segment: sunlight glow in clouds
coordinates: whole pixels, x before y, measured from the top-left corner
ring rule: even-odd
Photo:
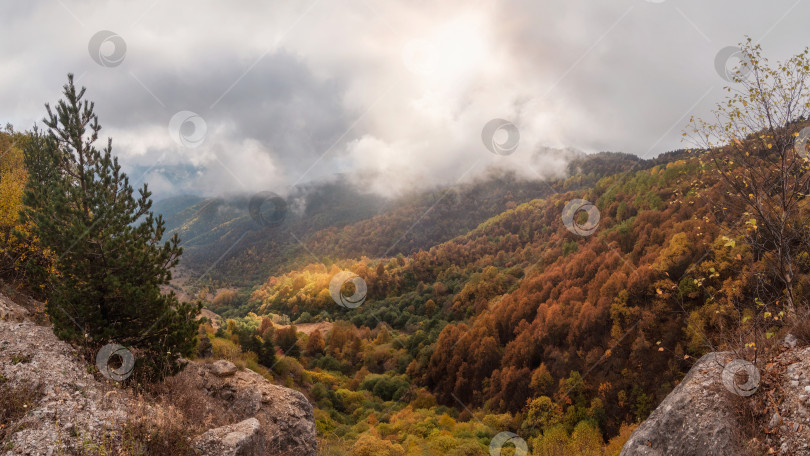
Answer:
[[[425,80],[428,87],[454,85],[467,79],[472,75],[483,71],[490,60],[487,25],[480,15],[468,15],[441,25],[425,38],[406,43],[403,49],[403,55],[407,68]]]
[[[562,0],[535,2],[529,0],[424,2],[417,0],[270,3],[256,0],[234,4],[179,1],[144,4],[119,1],[97,3],[63,0],[3,4],[0,19],[5,45],[0,51],[4,88],[0,98],[8,122],[23,130],[42,120],[44,103],[56,101],[66,73],[73,72],[95,102],[102,126],[102,137],[111,136],[126,171],[146,173],[158,197],[179,193],[213,194],[270,190],[286,195],[289,186],[345,174],[362,189],[390,195],[476,177],[495,165],[534,178],[562,173],[568,158],[557,149],[608,150],[653,155],[680,147],[680,119],[690,111],[704,114],[721,95],[724,82],[714,71],[714,58],[720,49],[737,43],[747,34],[761,41],[767,54],[778,59],[810,43],[810,29],[802,26],[810,5],[799,4],[786,16],[787,5],[769,5],[753,1],[677,2]],[[510,120],[520,129],[520,143],[514,154],[495,157],[481,143],[481,128],[494,117]],[[205,140],[191,150],[175,143],[166,131],[170,119],[180,111],[192,111],[204,119],[207,130]],[[88,40],[100,30],[111,30],[126,41],[126,57],[115,68],[98,65],[88,54]],[[100,52],[113,52],[105,41]]]

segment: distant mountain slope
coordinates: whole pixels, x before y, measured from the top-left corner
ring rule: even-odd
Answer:
[[[155,211],[163,215],[167,225],[165,239],[177,233],[181,239],[184,250],[181,264],[197,274],[208,272],[211,277],[231,283],[248,284],[292,261],[304,252],[295,239],[324,227],[340,226],[371,217],[383,207],[383,199],[376,196],[361,194],[346,184],[332,183],[316,187],[302,188],[288,198],[288,208],[285,220],[278,226],[262,226],[252,219],[249,212],[250,196],[239,196],[224,198],[173,197],[155,204]]]
[[[156,213],[163,214],[167,224],[166,226],[167,230],[172,230],[176,228],[171,222],[175,222],[183,219],[177,216],[179,213],[196,204],[205,199],[202,197],[191,195],[180,195],[153,202],[152,210]],[[167,214],[170,218],[165,218]]]
[[[178,233],[184,246],[183,265],[199,274],[207,272],[211,278],[230,284],[249,285],[262,281],[268,277],[314,261],[326,261],[343,258],[394,256],[424,250],[468,232],[487,219],[525,202],[563,191],[588,187],[604,176],[626,171],[646,169],[669,159],[644,160],[629,154],[606,152],[573,159],[568,167],[572,178],[545,181],[520,179],[509,173],[494,172],[487,178],[472,183],[413,194],[394,200],[387,200],[358,191],[354,186],[342,181],[296,189],[287,199],[289,211],[282,225],[262,227],[251,219],[248,212],[249,197],[205,199],[191,196],[176,197],[156,203],[155,208],[167,221],[167,236]]]

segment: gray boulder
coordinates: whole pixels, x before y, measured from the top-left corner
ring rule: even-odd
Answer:
[[[743,453],[734,423],[735,417],[731,399],[732,393],[724,388],[722,380],[723,365],[735,358],[732,353],[721,352],[704,355],[692,368],[683,380],[633,433],[622,449],[620,456],[691,456],[695,455],[716,456],[737,456]]]
[[[256,418],[251,418],[232,425],[211,429],[195,440],[194,447],[201,455],[208,456],[262,456],[267,454],[260,433],[261,425]]]
[[[210,369],[211,373],[219,377],[226,377],[234,375],[237,371],[236,365],[229,361],[225,360],[219,360],[210,365]]]

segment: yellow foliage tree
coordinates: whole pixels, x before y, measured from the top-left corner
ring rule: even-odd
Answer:
[[[380,438],[370,433],[366,433],[357,440],[352,449],[351,454],[358,456],[404,456],[405,452],[401,445]]]
[[[27,139],[27,135],[9,130],[0,131],[0,270],[3,276],[19,279],[25,275],[27,265],[33,262],[42,267],[47,273],[55,274],[53,267],[53,256],[41,247],[37,238],[32,234],[30,221],[20,218],[20,212],[23,206],[22,199],[28,176],[26,169],[23,148]]]

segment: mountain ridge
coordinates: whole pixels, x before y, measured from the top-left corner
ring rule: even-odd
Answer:
[[[155,202],[154,212],[162,214],[167,223],[166,238],[178,233],[184,246],[183,265],[200,273],[206,271],[217,280],[244,286],[261,282],[267,276],[304,265],[313,258],[330,258],[394,256],[424,250],[474,229],[478,224],[514,205],[573,188],[585,188],[606,175],[644,169],[678,159],[685,151],[675,151],[647,160],[625,153],[605,152],[572,159],[568,165],[568,177],[546,181],[521,179],[510,173],[497,172],[472,183],[419,192],[392,201],[360,193],[348,182],[335,182],[299,189],[298,193],[287,197],[289,210],[282,226],[261,227],[249,217],[249,197],[205,198],[186,195]]]

